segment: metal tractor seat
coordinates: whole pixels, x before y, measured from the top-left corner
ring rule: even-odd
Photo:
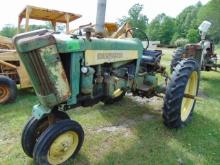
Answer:
[[[160,50],[145,50],[144,49],[143,54],[141,61],[141,65],[152,64],[154,64],[160,61],[162,53],[162,51]]]

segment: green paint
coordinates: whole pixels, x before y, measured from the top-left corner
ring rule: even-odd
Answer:
[[[41,49],[40,50],[40,54],[42,58],[43,63],[44,61],[45,68],[46,66],[48,73],[49,71],[49,76],[52,81],[54,82],[59,81],[59,79],[56,73],[59,69],[63,69],[61,68],[57,68],[57,64],[59,61],[59,56],[57,55],[58,53],[56,47],[57,46],[52,45]]]
[[[48,73],[49,71],[49,76],[52,81],[58,81],[58,77],[54,72],[53,74],[53,70],[54,70],[58,69],[56,67],[58,61],[57,57],[58,58],[56,47],[52,45],[53,46],[49,46],[42,49],[40,49],[40,52],[41,58],[44,64],[47,69]]]
[[[143,53],[143,46],[140,40],[136,39],[118,39],[102,38],[104,39],[91,38],[91,41],[85,39],[79,38],[81,39],[73,39],[66,35],[57,35],[59,34],[54,35],[55,39],[56,39],[58,52],[62,53],[66,53],[82,51],[89,50],[136,50],[138,51],[138,55],[136,71],[136,77],[139,69],[139,68],[141,57]]]
[[[84,41],[84,45],[82,41],[79,42],[81,42],[81,46],[82,50],[137,50],[138,52],[138,56],[136,68],[136,76],[137,76],[140,64],[140,62],[143,52],[143,46],[141,41],[137,39],[115,39],[105,38],[101,39],[94,38],[93,37],[91,41],[87,40],[82,40]]]
[[[57,44],[57,48],[60,53],[73,52],[80,51],[81,46],[80,45],[80,40],[76,39],[73,39],[69,37],[71,36],[64,35],[58,34],[60,35],[55,34],[54,36],[56,39]]]
[[[49,114],[51,111],[52,110],[42,105],[38,104],[38,105],[33,106],[32,112],[32,116],[36,118],[36,119],[40,119],[47,114]]]
[[[146,75],[144,78],[144,84],[149,86],[152,87],[156,87],[158,84],[158,78],[154,75]]]
[[[139,40],[133,39],[115,39],[105,38],[101,39],[93,38],[92,39],[91,41],[87,40],[82,40],[84,41],[84,45],[82,46],[83,50],[138,50],[139,52],[140,57],[141,57],[143,48],[142,44]]]
[[[57,49],[55,45],[51,45],[44,48],[39,49],[39,51],[40,55],[45,67],[49,77],[50,82],[53,86],[53,93],[56,97],[56,100],[54,100],[53,106],[63,102],[67,100],[70,95],[70,91],[69,84],[66,77],[65,72],[62,65]],[[45,102],[47,102],[47,98],[45,98]]]
[[[144,77],[142,76],[136,76],[135,79],[135,85],[136,83],[135,88],[140,89],[141,89],[141,88],[143,85]]]
[[[48,35],[46,34],[41,36],[37,35],[36,36],[28,37],[22,39],[16,43],[19,51],[30,76],[35,89],[41,104],[48,107],[52,107],[61,103],[67,101],[68,105],[72,105],[77,103],[77,97],[80,92],[85,93],[93,93],[93,79],[94,70],[91,70],[90,74],[86,76],[82,75],[80,71],[81,63],[83,66],[83,58],[85,50],[133,50],[138,51],[137,67],[136,72],[137,73],[139,69],[140,60],[142,55],[143,47],[141,41],[134,39],[116,39],[102,38],[104,39],[91,38],[91,40],[87,40],[82,38],[78,39],[73,39],[68,35],[56,34]],[[27,54],[21,53],[22,52],[32,51],[36,49],[40,56],[50,81],[50,85],[51,85],[53,89],[52,93],[42,97],[39,93],[41,85],[38,78],[46,75],[39,75],[31,64],[30,58],[24,56],[32,56],[31,54]],[[71,53],[70,83],[65,77],[64,70],[62,64],[60,60],[59,53]],[[111,95],[116,89],[121,88],[127,88],[128,84],[125,80],[120,79],[115,82],[117,80],[110,80],[110,89],[109,94]],[[119,63],[115,62],[114,67],[117,67],[125,63],[123,62]],[[142,82],[143,84],[143,77]]]
[[[29,40],[22,39],[17,43],[16,44],[17,51],[22,53],[31,51],[37,49],[44,47],[47,45],[50,45],[55,43],[54,37],[52,35],[50,40],[49,41],[48,37],[39,37],[38,39],[34,38],[30,38]],[[51,42],[52,38],[54,41]]]
[[[134,60],[130,60],[128,61],[120,61],[112,64],[112,66],[113,68],[117,68],[130,62]]]
[[[82,52],[77,52],[79,53],[72,53],[71,56],[71,65],[70,76],[71,82],[70,84],[71,88],[71,92],[72,94],[67,103],[68,103],[68,105],[76,104],[77,102],[77,95],[79,94],[80,78],[80,60],[83,54]]]
[[[81,92],[84,94],[92,94],[93,90],[93,79],[95,71],[93,68],[89,67],[88,68],[88,73],[84,74],[82,72],[81,81]]]
[[[109,89],[108,94],[111,98],[113,95],[114,91],[118,89],[122,89],[127,88],[127,81],[123,79],[114,77],[111,77],[110,81],[109,82]]]
[[[42,105],[49,107],[51,107],[51,108],[56,105],[59,104],[59,101],[57,97],[53,92],[52,94],[51,94],[44,96],[37,94],[39,100]]]

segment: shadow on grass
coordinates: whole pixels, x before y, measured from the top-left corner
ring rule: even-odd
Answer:
[[[212,75],[206,75],[202,77],[201,87],[203,90],[204,91],[205,91],[207,95],[211,97],[213,101],[214,100],[219,101],[220,95],[219,96],[220,90],[219,86],[220,82],[220,73],[218,77],[217,76],[213,77],[209,77]]]
[[[101,142],[105,142],[109,138],[116,138],[116,140],[112,140],[109,147],[111,148],[104,154],[100,151],[100,160],[94,162],[97,164],[145,164],[215,164],[220,162],[220,158],[216,155],[220,153],[220,146],[219,141],[220,137],[219,122],[214,122],[205,117],[195,112],[194,115],[193,120],[187,127],[177,130],[167,129],[162,123],[161,112],[155,111],[154,109],[150,108],[148,104],[142,105],[126,97],[122,102],[113,105],[107,106],[100,104],[96,108],[105,119],[111,123],[111,126],[120,126],[126,123],[126,127],[133,132],[137,138],[132,146],[120,149],[115,149],[118,145],[123,147],[129,139],[129,136],[124,138],[124,140],[116,142],[118,137],[110,136],[111,132],[107,134],[106,139],[99,141],[98,140],[96,145],[102,147],[106,145]],[[86,156],[79,159],[81,160],[76,159],[75,163],[87,162]],[[149,119],[143,119],[146,115],[152,116]],[[95,131],[95,135],[99,134],[99,131]]]
[[[135,132],[138,137],[135,144],[131,146],[126,150],[122,152],[111,151],[106,155],[97,163],[100,164],[163,164],[216,164],[220,162],[219,154],[220,152],[220,146],[219,141],[220,137],[219,130],[215,129],[220,127],[218,122],[213,122],[202,116],[195,113],[193,122],[185,128],[177,130],[171,130],[166,128],[161,124],[154,122],[153,124],[159,124],[157,125],[153,125],[149,122],[145,121],[140,123],[136,125],[131,125],[132,129],[135,129]],[[101,146],[103,144],[96,144]]]
[[[15,101],[13,102],[1,105],[0,106],[0,117],[2,114],[7,115],[7,113],[11,113],[16,114],[14,113],[24,112],[25,109],[27,109],[27,107],[30,107],[30,113],[32,109],[32,107],[36,102],[37,104],[37,98],[33,90],[34,89],[18,89],[17,92],[17,97]]]

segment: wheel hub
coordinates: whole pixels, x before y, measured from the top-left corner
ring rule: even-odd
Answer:
[[[123,92],[124,91],[119,88],[113,92],[113,98],[115,98],[119,96],[123,93]]]
[[[60,164],[64,162],[69,159],[76,149],[79,141],[78,135],[74,132],[73,131],[69,131],[57,137],[53,142],[48,152],[48,155],[47,155],[49,163],[54,164]]]
[[[190,76],[187,83],[184,93],[186,95],[196,96],[197,92],[198,84],[198,74],[195,70]],[[182,101],[181,110],[181,121],[186,121],[191,112],[192,109],[195,101],[196,100],[191,98],[185,97],[184,97]]]
[[[9,90],[7,86],[5,85],[1,85],[0,88],[0,103],[4,101],[3,100],[7,99],[5,98],[8,97],[9,97]]]

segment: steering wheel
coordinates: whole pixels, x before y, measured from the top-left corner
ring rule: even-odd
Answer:
[[[145,48],[146,50],[149,46],[149,39],[146,33],[142,30],[138,28],[130,28],[126,31],[125,35],[127,38],[128,34],[128,33],[134,38],[139,38],[134,35],[136,34],[135,31],[140,33],[143,34],[144,41],[148,42],[147,43],[146,47]]]

